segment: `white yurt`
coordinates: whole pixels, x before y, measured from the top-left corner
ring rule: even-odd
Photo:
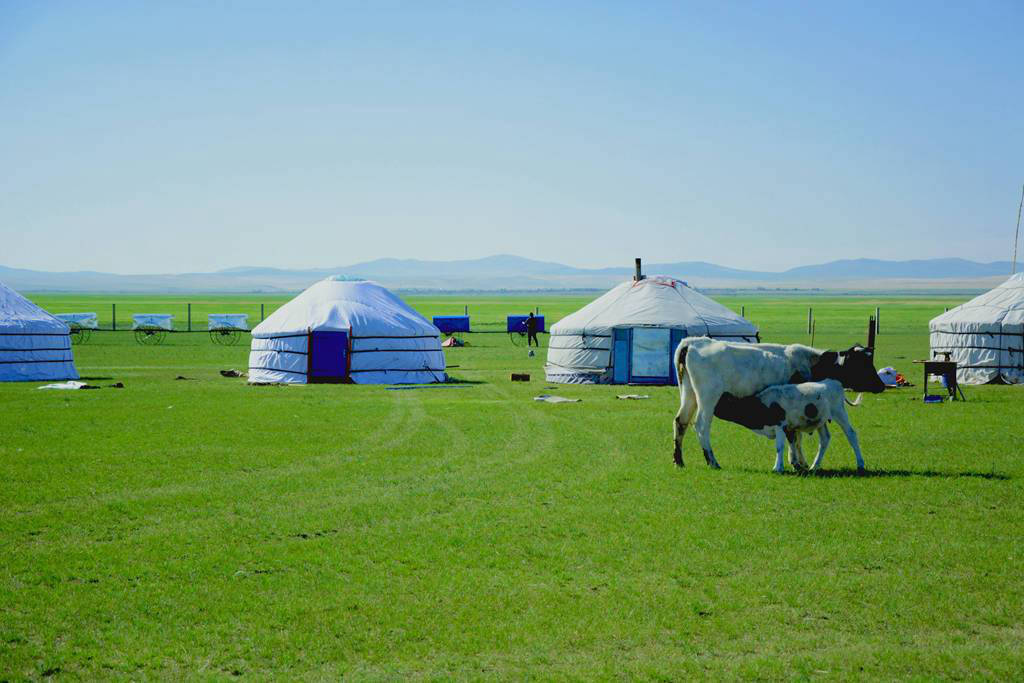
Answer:
[[[413,384],[442,382],[447,380],[439,330],[390,291],[373,281],[350,281],[337,277],[317,282],[276,311],[253,329],[248,375],[250,383],[308,383]]]
[[[958,362],[957,382],[965,384],[981,384],[1000,381],[1013,384],[1024,383],[1024,273],[1018,273],[996,288],[944,313],[930,321],[930,345],[932,358],[948,353],[951,359]]]
[[[74,365],[71,347],[69,326],[45,311],[2,283],[0,283],[0,381],[45,381],[78,379],[79,375]]]
[[[551,327],[545,372],[547,381],[564,383],[675,384],[677,380],[672,355],[680,340],[688,336],[707,336],[724,340],[756,342],[759,332],[752,323],[713,300],[699,293],[680,280],[664,276],[651,276],[622,283],[583,308],[562,319]]]

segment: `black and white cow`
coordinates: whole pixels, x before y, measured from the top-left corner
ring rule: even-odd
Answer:
[[[842,384],[835,380],[771,386],[751,397],[739,398],[726,393],[716,406],[715,416],[740,424],[754,432],[776,440],[776,453],[775,472],[783,472],[783,452],[788,441],[789,447],[789,463],[797,470],[807,470],[807,464],[802,451],[802,434],[817,430],[819,437],[818,452],[809,470],[814,471],[819,469],[830,440],[828,422],[835,421],[843,431],[855,454],[858,470],[863,472],[864,464],[856,432],[852,429],[845,405],[857,406],[861,397],[852,403],[845,396]]]
[[[873,351],[856,345],[845,351],[824,351],[801,345],[755,344],[721,341],[703,337],[689,337],[682,340],[676,350],[674,359],[679,379],[681,405],[674,421],[674,460],[677,465],[683,466],[681,445],[687,426],[693,421],[707,464],[714,468],[720,468],[711,448],[710,432],[712,419],[720,399],[726,394],[739,398],[752,396],[771,386],[834,379],[848,389],[879,393],[885,388],[873,365]]]

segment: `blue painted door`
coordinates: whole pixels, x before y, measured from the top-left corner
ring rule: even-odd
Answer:
[[[617,384],[628,384],[630,375],[630,329],[613,329],[613,381]]]
[[[344,379],[348,374],[347,370],[348,336],[347,332],[337,332],[326,331],[311,333],[309,353],[311,353],[309,382],[337,381]]]
[[[629,378],[631,383],[657,384],[671,384],[671,330],[664,328],[638,327],[631,330],[631,343],[630,374]]]

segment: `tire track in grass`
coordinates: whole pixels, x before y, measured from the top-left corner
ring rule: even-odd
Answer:
[[[58,518],[78,519],[103,510],[112,505],[129,505],[134,506],[193,497],[215,500],[220,493],[228,496],[223,500],[232,500],[231,494],[246,489],[266,490],[278,482],[323,472],[326,466],[339,463],[355,454],[367,452],[373,454],[382,450],[389,450],[407,441],[414,425],[423,421],[424,411],[420,403],[397,400],[395,408],[387,413],[387,417],[357,443],[349,443],[340,451],[334,450],[304,457],[299,460],[255,469],[247,467],[229,472],[222,472],[214,479],[196,479],[157,486],[143,486],[84,496],[73,496],[57,500],[51,499],[18,507],[19,516],[37,517],[38,523],[55,514]],[[382,435],[392,435],[388,440],[376,441]],[[153,526],[164,526],[160,523]]]

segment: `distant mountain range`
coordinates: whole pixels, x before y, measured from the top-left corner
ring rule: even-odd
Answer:
[[[633,275],[633,267],[580,268],[554,262],[537,261],[510,255],[498,255],[473,260],[439,261],[388,258],[332,268],[295,270],[266,267],[237,267],[210,273],[120,275],[89,271],[67,272],[44,272],[0,266],[0,281],[15,289],[29,291],[173,293],[196,292],[294,292],[326,276],[341,275],[355,279],[374,279],[389,287],[408,290],[467,291],[605,289]],[[986,288],[1008,277],[1011,267],[1010,261],[981,263],[955,258],[895,261],[872,259],[852,259],[798,267],[780,272],[741,270],[701,261],[644,264],[644,273],[670,275],[687,281],[693,286],[707,288],[879,289],[936,288]]]

